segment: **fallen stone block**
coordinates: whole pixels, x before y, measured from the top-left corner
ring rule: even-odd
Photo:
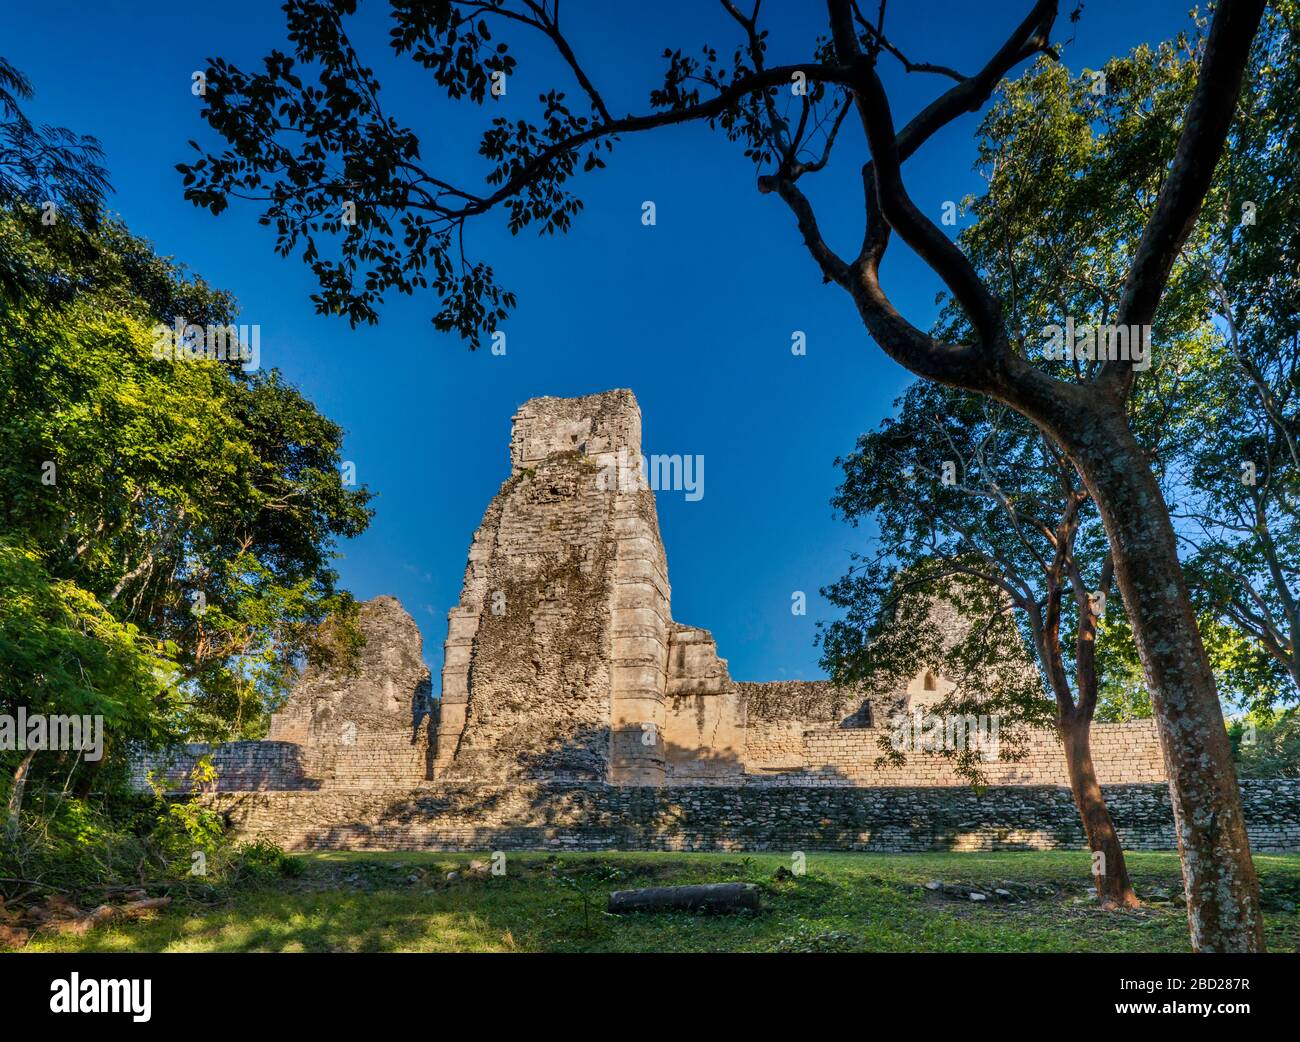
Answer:
[[[610,892],[608,907],[610,913],[687,911],[710,912],[726,912],[757,909],[759,905],[759,891],[755,884],[733,882],[651,888]]]

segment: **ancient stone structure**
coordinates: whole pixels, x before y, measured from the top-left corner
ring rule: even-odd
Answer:
[[[515,414],[510,448],[511,474],[489,506],[472,543],[460,602],[450,613],[442,679],[441,711],[434,764],[435,776],[489,779],[513,775],[588,778],[628,784],[661,784],[666,771],[663,742],[642,740],[663,733],[671,624],[666,560],[659,534],[653,491],[628,485],[620,471],[641,453],[641,416],[630,390],[572,399],[542,398],[529,401]]]
[[[271,725],[268,741],[175,749],[138,759],[135,770],[181,788],[196,758],[211,755],[220,776],[212,799],[245,834],[270,836],[291,847],[351,846],[381,849],[464,849],[529,845],[598,848],[621,845],[660,849],[835,847],[900,850],[1082,844],[1059,742],[1050,730],[1031,734],[1021,759],[984,764],[990,788],[976,794],[942,754],[912,752],[903,766],[880,760],[893,713],[932,706],[952,687],[934,670],[925,670],[900,691],[852,692],[822,681],[734,682],[710,632],[674,621],[667,565],[652,492],[640,482],[641,414],[630,390],[573,398],[533,398],[516,412],[510,445],[510,471],[473,537],[459,601],[449,613],[439,696],[434,698],[416,624],[393,597],[362,604],[359,623],[366,641],[353,668],[310,666]],[[1121,833],[1136,846],[1173,846],[1161,752],[1151,724],[1094,724],[1092,754]],[[1246,808],[1259,849],[1295,849],[1300,841],[1294,791],[1250,788]]]
[[[394,597],[384,596],[361,604],[358,625],[365,640],[352,662],[307,666],[283,708],[272,717],[267,741],[235,742],[213,747],[197,744],[137,756],[132,766],[137,787],[145,788],[148,774],[173,788],[185,788],[198,757],[210,756],[218,772],[218,786],[224,790],[298,789],[323,787],[384,789],[417,784],[429,777],[434,702],[429,671],[423,662],[421,635],[414,621]]]
[[[978,792],[967,786],[937,788],[612,786],[601,783],[524,783],[497,786],[439,783],[412,790],[383,792],[346,790],[220,793],[208,798],[247,838],[266,837],[290,849],[437,850],[853,850],[901,852],[1087,848],[1069,789],[1058,786],[997,786]],[[1243,809],[1255,853],[1300,851],[1300,780],[1243,781]],[[1107,785],[1106,798],[1122,841],[1128,849],[1174,849],[1174,829],[1167,784]]]

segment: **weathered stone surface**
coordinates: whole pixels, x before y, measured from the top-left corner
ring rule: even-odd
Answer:
[[[668,823],[697,811],[723,814],[714,842],[757,841],[725,808],[738,806],[771,835],[781,834],[781,817],[822,803],[834,822],[853,805],[854,792],[912,807],[918,789],[958,790],[963,785],[950,760],[937,753],[912,752],[903,766],[879,762],[892,713],[934,705],[952,686],[941,674],[923,671],[902,690],[853,692],[823,681],[735,682],[709,631],[673,622],[665,551],[660,537],[654,494],[634,479],[641,456],[641,414],[630,390],[581,397],[531,399],[513,416],[509,473],[473,536],[459,602],[449,611],[440,696],[433,718],[418,628],[394,598],[384,596],[361,606],[364,645],[356,671],[310,668],[271,725],[271,741],[173,750],[137,761],[138,780],[151,765],[179,788],[199,755],[212,755],[224,791],[319,790],[301,808],[328,835],[320,815],[333,814],[338,836],[367,840],[371,811],[354,820],[351,802],[332,802],[329,793],[374,790],[378,800],[430,781],[478,794],[484,834],[544,828],[526,814],[494,825],[504,793],[539,792],[547,822],[573,804],[613,809],[639,842],[658,843]],[[1163,781],[1165,772],[1151,724],[1094,725],[1092,747],[1099,778],[1106,786]],[[1065,761],[1053,731],[1032,733],[1019,760],[984,765],[992,786],[1066,786]],[[582,787],[533,790],[541,782],[628,786],[629,800],[593,800]],[[946,643],[961,631],[947,606],[932,614]],[[421,823],[422,809],[409,824],[417,836],[446,829]],[[643,795],[665,785],[674,791],[662,798]],[[457,816],[453,832],[474,832]],[[784,789],[792,795],[754,795]]]
[[[428,778],[433,702],[429,671],[422,658],[422,641],[418,627],[395,597],[381,596],[359,605],[358,626],[364,641],[351,667],[308,665],[279,712],[272,715],[268,741],[227,743],[219,746],[192,745],[138,756],[132,765],[137,782],[143,788],[145,773],[154,771],[157,780],[172,788],[187,788],[190,771],[200,756],[210,757],[218,772],[218,787],[229,790],[340,788],[380,788],[417,783]]]
[[[610,892],[607,905],[608,911],[614,914],[641,912],[657,913],[675,911],[707,912],[714,913],[757,909],[759,905],[759,893],[757,885],[739,882],[718,883],[637,889]]]
[[[365,640],[353,669],[308,665],[281,710],[272,716],[269,741],[292,741],[304,745],[331,743],[360,731],[383,732],[416,728],[428,715],[432,707],[430,673],[422,658],[422,639],[417,625],[394,596],[381,596],[360,604],[358,626]]]
[[[664,779],[662,743],[642,741],[663,729],[669,590],[652,491],[623,487],[609,476],[621,460],[640,455],[641,414],[629,390],[571,399],[531,399],[515,414],[511,443],[511,474],[488,508],[472,543],[460,602],[450,613],[443,678],[444,703],[458,708],[441,716],[434,763],[436,777],[482,779],[551,777],[659,783]]]
[[[672,784],[688,784],[706,781],[717,784],[741,784],[745,769],[746,707],[739,686],[730,679],[726,661],[718,657],[716,644],[708,631],[674,624],[670,634],[667,684],[665,742],[668,781]]]
[[[302,792],[219,793],[203,798],[225,814],[243,838],[269,837],[289,849],[426,850],[465,851],[544,849],[569,850],[850,850],[914,852],[948,850],[1085,849],[1087,845],[1069,789],[1061,786],[1000,786],[977,793],[968,786],[927,788],[634,787],[589,783],[515,783],[496,786],[447,782],[390,792]],[[1253,850],[1260,853],[1300,850],[1300,780],[1248,781],[1242,782],[1243,806]],[[1125,849],[1175,849],[1175,837],[1167,784],[1106,786],[1106,798]]]

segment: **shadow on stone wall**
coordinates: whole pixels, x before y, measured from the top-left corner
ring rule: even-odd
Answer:
[[[843,788],[621,787],[590,783],[571,784],[514,782],[495,786],[448,783],[406,792],[301,792],[218,794],[207,797],[246,838],[265,836],[291,849],[457,850],[846,850],[891,852],[1082,849],[1086,846],[1069,789],[1049,786],[989,788],[980,794],[968,788],[900,789]],[[1253,846],[1258,852],[1300,850],[1300,781],[1244,782],[1243,801]],[[1175,838],[1167,784],[1107,786],[1106,795],[1123,842],[1130,849],[1173,849]]]
[[[606,778],[608,759],[602,752],[608,748],[610,737],[609,728],[584,726],[564,730],[557,722],[539,721],[536,728],[525,730],[501,740],[491,750],[460,749],[453,764],[441,776],[449,781],[499,782],[509,780],[575,782],[603,782]]]

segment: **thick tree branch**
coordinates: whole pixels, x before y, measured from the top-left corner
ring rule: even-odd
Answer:
[[[862,251],[855,264],[852,292],[866,326],[882,348],[908,369],[924,377],[977,390],[992,389],[995,378],[988,358],[994,345],[1004,342],[999,305],[960,250],[914,206],[906,192],[900,173],[901,163],[935,132],[963,112],[977,110],[987,99],[1003,74],[1023,58],[1046,49],[1048,34],[1055,17],[1056,2],[1041,0],[1003,46],[978,74],[952,87],[895,135],[889,104],[871,59],[862,53],[857,38],[852,0],[827,0],[836,58],[853,69],[851,83],[873,158],[863,169],[867,226]],[[910,324],[894,308],[879,283],[879,262],[887,245],[889,227],[896,228],[911,247],[940,275],[971,318],[980,342],[968,347],[939,342]]]

